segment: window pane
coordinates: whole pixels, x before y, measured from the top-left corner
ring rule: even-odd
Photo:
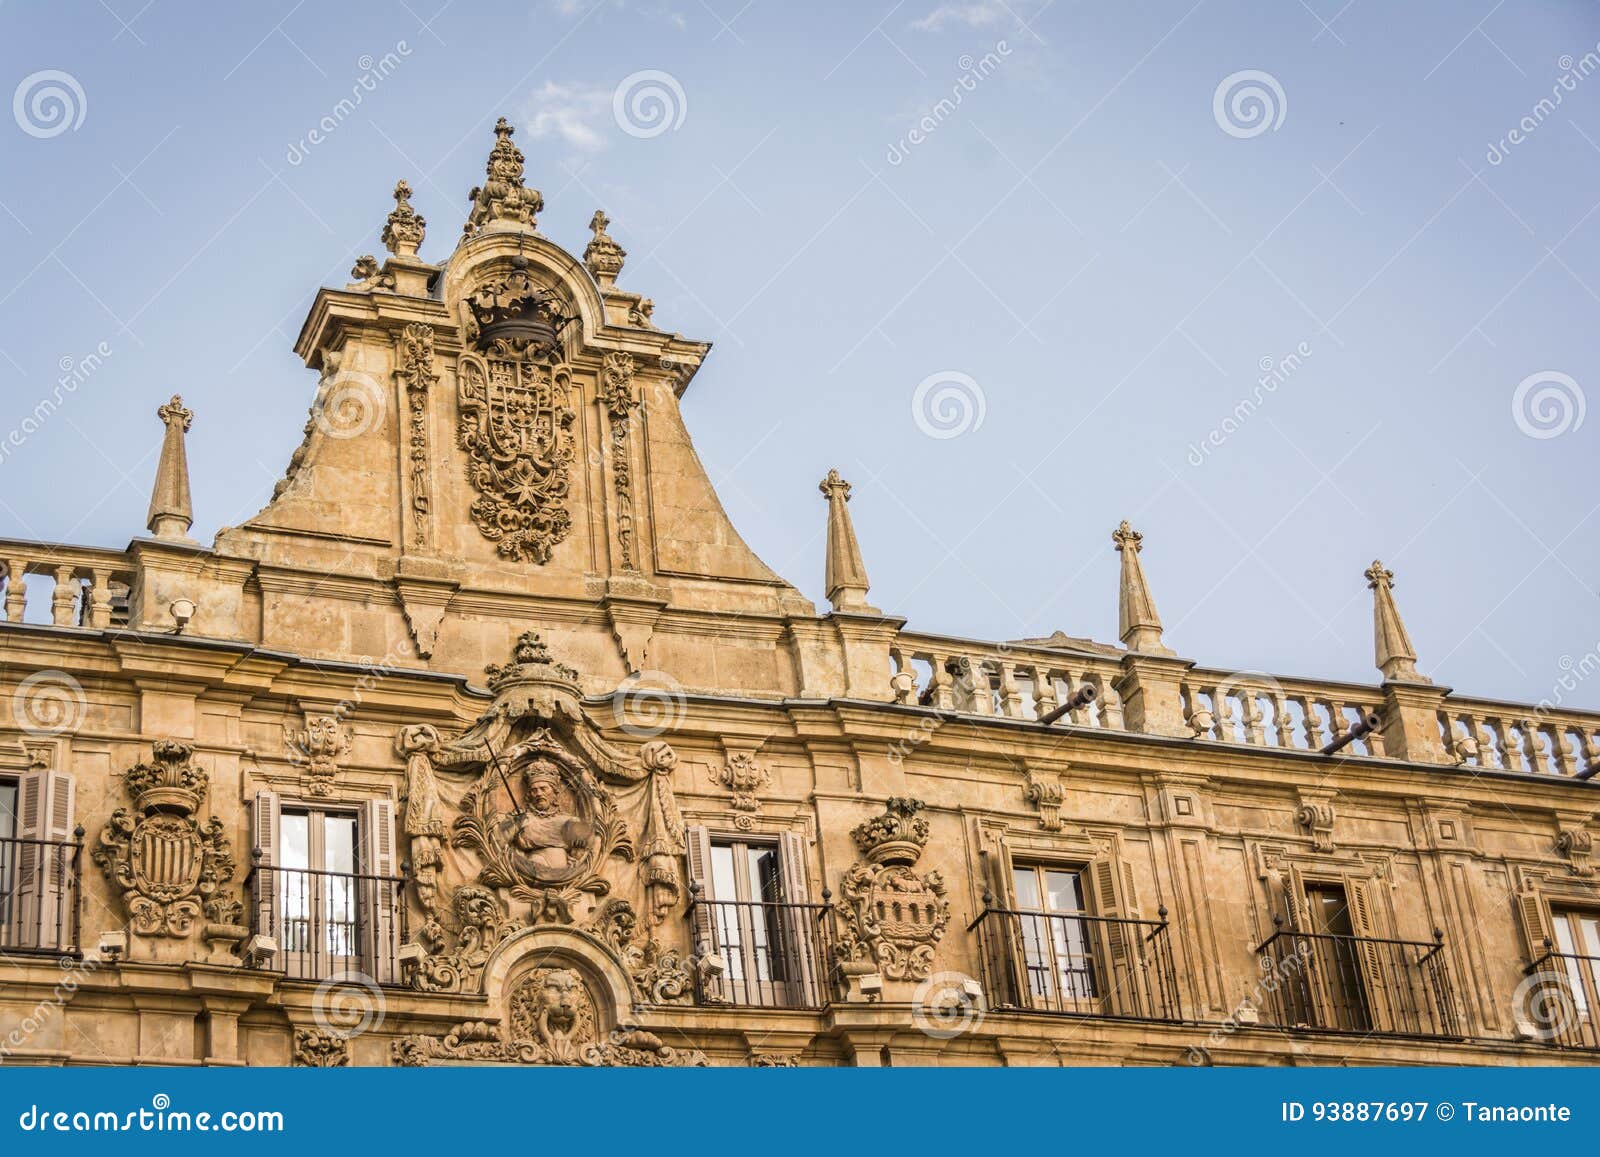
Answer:
[[[280,864],[286,868],[303,869],[310,867],[309,836],[309,817],[306,813],[283,811],[280,821]]]
[[[356,817],[352,815],[328,815],[323,818],[324,845],[322,869],[333,872],[352,873],[357,871],[355,856]]]
[[[1018,908],[1026,910],[1041,910],[1041,900],[1037,872],[1031,868],[1015,868],[1014,873],[1014,885]]]
[[[14,838],[16,834],[16,817],[18,786],[15,782],[0,781],[0,839]]]
[[[1049,909],[1053,911],[1075,913],[1084,911],[1081,874],[1074,872],[1052,870],[1046,873],[1046,880],[1049,893]]]
[[[1600,956],[1600,916],[1585,914],[1579,917],[1582,934],[1582,942],[1581,954],[1591,956]]]
[[[779,856],[777,848],[756,846],[747,849],[751,880],[758,890],[758,895],[753,898],[770,903],[781,903],[785,899],[783,889]]]
[[[711,851],[711,883],[712,899],[719,901],[735,900],[739,898],[739,891],[736,877],[733,846],[724,844],[713,844]]]
[[[1557,950],[1564,954],[1579,954],[1574,941],[1569,914],[1557,914],[1553,927],[1554,937]]]

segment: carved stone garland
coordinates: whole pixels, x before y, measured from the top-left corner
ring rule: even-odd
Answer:
[[[518,269],[477,289],[463,306],[463,329],[469,341],[481,339],[482,353],[463,353],[459,366],[457,445],[468,455],[467,478],[479,495],[469,511],[472,521],[505,558],[544,564],[572,528],[566,504],[575,452],[570,428],[577,414],[571,405],[571,370],[560,359],[554,337],[565,320],[556,297],[535,285],[525,271]]]
[[[243,904],[227,889],[237,870],[224,824],[213,816],[202,825],[195,816],[208,788],[207,772],[192,763],[192,746],[163,739],[154,744],[152,761],[139,763],[124,773],[122,781],[135,807],[117,809],[103,829],[91,857],[112,884],[120,889],[131,932],[142,936],[176,938],[189,937],[195,922],[204,915],[204,939],[216,943],[237,943],[249,934],[243,923]]]
[[[613,352],[605,356],[600,376],[599,396],[610,418],[612,472],[617,503],[616,519],[620,561],[623,570],[635,572],[638,568],[635,557],[632,478],[630,444],[631,412],[638,404],[633,384],[634,364],[632,356],[625,352]]]
[[[302,1028],[295,1031],[293,1049],[293,1062],[295,1066],[310,1067],[347,1067],[350,1060],[349,1039],[341,1034],[313,1029]]]
[[[432,499],[430,482],[431,460],[428,423],[430,389],[439,380],[434,368],[434,333],[432,327],[423,323],[411,323],[402,333],[396,377],[404,388],[407,407],[407,425],[410,490],[410,508],[415,547],[422,548],[429,546],[429,525]]]
[[[844,966],[873,966],[890,979],[926,979],[931,973],[935,949],[945,932],[950,916],[945,883],[937,871],[919,874],[913,869],[930,835],[927,819],[917,814],[925,805],[916,799],[891,798],[882,814],[858,826],[851,833],[867,862],[854,865],[844,876],[841,885],[841,917],[837,952]]]

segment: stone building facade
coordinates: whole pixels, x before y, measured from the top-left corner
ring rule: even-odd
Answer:
[[[1134,529],[1120,525],[1120,644],[1053,635],[1000,643],[920,633],[873,605],[841,476],[821,480],[828,610],[820,610],[755,557],[730,524],[694,451],[677,405],[710,347],[655,327],[652,302],[617,286],[625,257],[598,211],[581,260],[537,231],[542,202],[502,121],[459,243],[437,264],[419,256],[426,228],[402,182],[382,233],[386,259],[361,258],[349,285],[319,292],[295,348],[320,379],[304,438],[267,508],[206,546],[193,542],[185,443],[195,418],[177,397],[159,408],[163,441],[146,536],[121,551],[1,540],[0,702],[0,1058],[7,1063],[813,1065],[1001,1064],[1588,1063],[1600,1056],[1600,892],[1591,858],[1600,716],[1460,696],[1421,675],[1383,565],[1369,568],[1379,680],[1363,685],[1218,671],[1167,647]]]

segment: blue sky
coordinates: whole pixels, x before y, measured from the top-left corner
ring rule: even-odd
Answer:
[[[822,603],[822,474],[835,465],[855,484],[853,508],[877,604],[923,629],[1000,639],[1062,631],[1115,640],[1117,560],[1108,534],[1124,516],[1146,534],[1144,560],[1172,647],[1208,666],[1375,680],[1365,567],[1378,555],[1391,567],[1424,673],[1465,693],[1538,700],[1600,644],[1600,499],[1594,478],[1600,268],[1600,20],[1594,3],[1376,0],[783,4],[732,0],[210,6],[159,0],[34,4],[0,5],[0,95],[14,95],[0,137],[0,427],[16,428],[70,363],[104,346],[111,354],[48,421],[0,458],[0,535],[119,546],[141,532],[160,429],[153,409],[177,390],[196,414],[189,444],[199,538],[263,506],[298,439],[315,382],[289,349],[318,284],[343,284],[354,255],[374,252],[395,179],[411,181],[436,261],[453,245],[499,114],[514,119],[550,237],[580,252],[599,204],[630,256],[620,284],[653,297],[659,325],[716,344],[685,402],[687,422],[738,527],[766,561]],[[614,109],[618,86],[641,71],[666,97],[668,122],[626,124]],[[1600,708],[1600,679],[1565,700]]]

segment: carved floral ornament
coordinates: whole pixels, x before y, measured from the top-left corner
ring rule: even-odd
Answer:
[[[306,768],[306,794],[322,799],[333,795],[340,760],[350,751],[352,739],[349,732],[333,714],[306,715],[305,727],[298,729],[284,727],[285,744],[290,761]]]
[[[918,874],[913,868],[930,836],[928,821],[920,813],[925,805],[915,799],[891,798],[883,813],[859,825],[851,833],[866,862],[854,865],[842,879],[837,953],[846,971],[873,969],[892,979],[926,979],[931,973],[935,951],[945,932],[950,916],[945,883],[937,871]]]
[[[229,886],[237,870],[224,824],[214,816],[201,825],[195,814],[207,793],[208,774],[192,762],[193,749],[187,744],[165,739],[154,743],[152,761],[139,763],[124,773],[122,782],[134,806],[118,808],[103,829],[91,856],[113,886],[119,889],[131,932],[145,937],[186,938],[204,916],[203,936],[210,942],[235,943],[249,934],[243,923],[243,907]]]
[[[683,824],[670,783],[678,757],[666,743],[652,740],[631,753],[603,741],[580,709],[575,672],[554,660],[542,640],[531,631],[517,641],[511,664],[489,668],[496,701],[468,732],[447,741],[426,724],[402,729],[398,745],[407,759],[407,796],[404,818],[415,893],[424,917],[415,939],[425,951],[410,974],[410,986],[421,991],[481,993],[486,969],[496,949],[517,934],[546,927],[564,929],[618,964],[642,999],[662,1004],[690,996],[690,964],[656,940],[653,932],[684,899],[679,863],[685,852]]]

